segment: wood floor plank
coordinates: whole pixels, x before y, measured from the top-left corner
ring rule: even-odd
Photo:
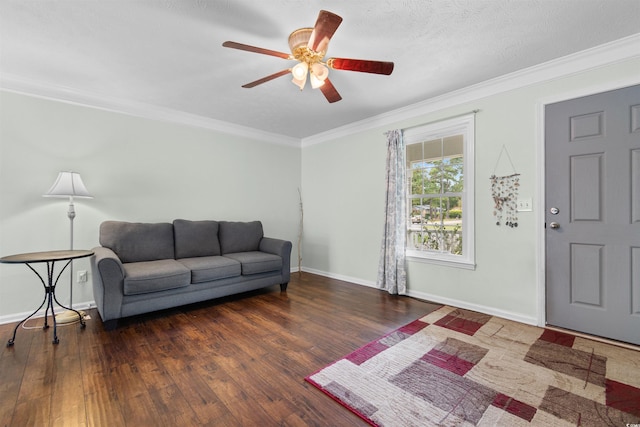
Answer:
[[[25,372],[22,381],[13,418],[12,425],[48,425],[51,418],[51,403],[54,390],[54,385],[58,376],[55,364],[56,345],[52,344],[51,329],[46,330],[24,331],[22,332],[36,334],[33,339],[27,359]],[[18,345],[17,340],[13,347]]]
[[[81,355],[77,340],[82,338],[77,330],[79,325],[73,324],[59,328],[58,336],[60,340],[59,344],[51,344],[53,369],[55,373],[55,379],[52,383],[52,389],[50,417],[52,426],[86,426],[87,415],[84,399],[84,390],[82,386],[82,380],[83,376],[80,361]]]
[[[0,382],[0,408],[0,426],[9,426],[14,413],[26,367],[29,353],[33,337],[30,333],[21,339],[20,346],[9,348],[0,355],[0,372],[2,379]],[[13,332],[15,325],[0,325],[0,345],[5,345],[4,337],[8,340]]]
[[[106,332],[96,311],[88,310],[90,318],[84,331],[72,325],[59,329],[60,344],[52,345],[52,330],[19,330],[15,345],[1,350],[0,369],[3,380],[0,384],[0,426],[67,425],[107,426],[179,425],[228,426],[366,426],[365,422],[304,381],[305,377],[373,340],[436,309],[438,305],[312,274],[293,274],[287,292],[283,293],[276,287],[121,320],[117,329]],[[10,338],[14,325],[0,325],[0,337]]]
[[[49,396],[30,399],[22,399],[16,406],[15,411],[10,424],[7,426],[48,426],[50,419],[50,406],[51,400]]]
[[[222,400],[218,397],[219,390],[215,391],[217,382],[218,368],[210,364],[206,366],[201,366],[198,364],[194,364],[178,375],[180,381],[176,381],[189,405],[203,425],[213,423],[217,420],[222,419],[235,420],[232,413]]]
[[[85,384],[85,395],[84,400],[87,416],[87,425],[91,427],[108,426],[126,426],[125,420],[119,400],[115,394],[114,390],[110,387],[108,375],[100,373],[95,376],[102,379],[102,381],[97,380],[93,383],[89,384]]]

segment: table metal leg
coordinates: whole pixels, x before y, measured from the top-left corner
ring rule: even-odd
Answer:
[[[48,296],[46,293],[43,301],[37,309],[23,320],[18,323],[14,329],[13,333],[12,338],[8,340],[7,344],[7,348],[14,345],[17,329],[29,319],[33,316],[43,307],[46,301],[47,303]]]
[[[18,327],[34,315],[46,304],[43,329],[49,329],[48,319],[50,310],[53,321],[53,344],[58,344],[59,340],[57,334],[57,323],[54,310],[54,301],[61,307],[67,310],[75,312],[78,316],[82,330],[86,327],[85,319],[80,312],[74,309],[65,306],[58,301],[55,293],[55,289],[58,281],[63,272],[71,262],[70,259],[60,271],[54,281],[54,273],[55,261],[51,261],[47,262],[47,283],[39,272],[34,269],[29,263],[25,263],[39,278],[45,290],[45,296],[43,301],[37,309],[23,320],[16,325],[13,332],[12,338],[8,340],[7,347],[13,346],[14,344]]]
[[[54,325],[54,338],[53,343],[58,345],[59,341],[57,335],[57,322],[55,316],[53,312],[53,300],[61,307],[67,310],[75,312],[78,316],[82,329],[86,328],[86,324],[84,318],[79,311],[69,307],[65,306],[58,301],[55,293],[55,289],[60,278],[65,269],[73,262],[69,259],[63,267],[54,281],[53,280],[53,272],[55,260],[51,262],[51,269],[49,274],[50,294],[50,303]]]
[[[53,289],[50,289],[49,294],[49,305],[51,308],[51,314],[53,322],[53,338],[52,343],[54,344],[58,344],[59,340],[57,336],[57,322],[55,316],[53,305],[53,301],[55,296],[54,291]]]

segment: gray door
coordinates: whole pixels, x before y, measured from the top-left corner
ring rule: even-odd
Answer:
[[[548,105],[545,110],[545,158],[546,284],[546,306],[547,324],[595,335],[640,345],[640,85]]]

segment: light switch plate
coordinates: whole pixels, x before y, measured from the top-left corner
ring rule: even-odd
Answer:
[[[517,202],[517,211],[522,212],[532,211],[532,199],[530,198],[519,198]]]

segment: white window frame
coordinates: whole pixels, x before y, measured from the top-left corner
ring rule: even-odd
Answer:
[[[462,194],[462,204],[463,208],[462,217],[463,225],[462,229],[463,255],[457,255],[416,250],[407,248],[406,255],[409,260],[468,269],[475,269],[475,185],[474,181],[475,175],[474,169],[475,123],[475,114],[470,114],[407,129],[403,131],[403,136],[405,147],[417,143],[442,138],[453,135],[463,135],[463,156],[464,188]],[[411,204],[407,203],[407,209],[411,209]],[[407,188],[407,201],[410,188]],[[406,217],[409,218],[409,210]]]

